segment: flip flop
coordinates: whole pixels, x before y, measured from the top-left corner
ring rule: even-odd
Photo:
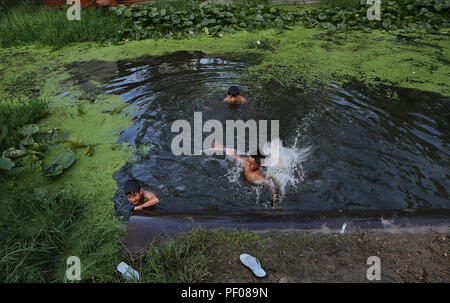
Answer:
[[[139,273],[131,267],[124,262],[122,262],[117,266],[117,270],[126,278],[133,278],[139,280]]]
[[[265,276],[267,274],[266,273],[262,268],[259,261],[254,257],[250,255],[246,254],[241,254],[240,257],[241,262],[246,266],[251,269],[256,276],[261,278]]]

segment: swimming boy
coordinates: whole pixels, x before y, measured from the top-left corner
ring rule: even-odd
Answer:
[[[211,146],[216,149],[223,149],[227,155],[228,155],[239,161],[242,161],[244,168],[244,176],[247,182],[253,185],[262,185],[266,184],[271,188],[273,201],[271,202],[273,207],[275,202],[277,198],[277,192],[274,184],[270,181],[265,178],[260,169],[261,165],[261,160],[264,156],[259,153],[259,151],[257,155],[250,155],[247,159],[238,155],[235,152],[231,151],[224,146],[214,141]]]
[[[238,104],[247,103],[247,100],[242,96],[240,96],[240,92],[238,87],[236,86],[231,86],[228,90],[226,98],[225,97],[223,101],[226,103],[234,104]]]
[[[159,203],[159,199],[157,197],[153,192],[147,191],[143,191],[140,185],[136,180],[130,180],[125,183],[123,190],[129,202],[134,206],[133,210],[141,210]]]

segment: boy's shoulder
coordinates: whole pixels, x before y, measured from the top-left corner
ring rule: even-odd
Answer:
[[[146,196],[151,196],[149,197],[155,196],[157,195],[153,192],[148,190],[145,191],[143,191],[143,194]]]

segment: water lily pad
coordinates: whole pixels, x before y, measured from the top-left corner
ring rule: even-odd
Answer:
[[[67,150],[57,157],[55,161],[51,164],[43,164],[42,169],[44,173],[44,176],[56,176],[61,174],[64,170],[65,169],[69,168],[75,161],[75,155],[71,150]]]
[[[35,140],[37,142],[42,145],[43,144],[55,145],[61,143],[62,139],[61,138],[57,133],[52,130],[50,131],[45,131],[37,132],[37,133],[33,135],[33,137]]]
[[[8,150],[4,152],[2,156],[7,158],[14,159],[20,158],[25,156],[29,154],[26,151],[22,150],[8,149]]]
[[[29,136],[25,138],[20,141],[20,145],[21,144],[25,146],[28,146],[33,144],[34,143],[35,143],[34,139],[30,136]]]
[[[42,156],[44,155],[40,152],[30,149],[26,149],[26,152],[31,155],[37,155]]]
[[[45,144],[40,144],[35,142],[34,144],[33,142],[32,148],[38,151],[43,152],[47,150],[49,146]]]
[[[15,165],[15,164],[11,159],[7,158],[0,158],[0,170],[7,171],[11,170]]]
[[[38,126],[33,124],[28,124],[30,125],[27,125],[18,130],[18,133],[21,135],[25,137],[29,137],[34,134],[38,132],[39,131],[39,127]]]
[[[72,165],[75,161],[75,155],[72,151],[68,150],[67,150],[62,154],[55,160],[55,164],[61,165],[64,169],[66,169]]]
[[[50,177],[59,175],[63,172],[64,168],[60,165],[55,164],[53,165],[44,164],[42,168],[44,173],[44,176]]]

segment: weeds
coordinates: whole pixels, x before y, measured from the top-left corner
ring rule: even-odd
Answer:
[[[126,261],[141,274],[141,282],[155,282],[159,283],[164,282],[183,282],[181,283],[203,282],[207,281],[210,277],[209,269],[211,265],[210,245],[207,239],[207,232],[200,229],[196,229],[180,237],[152,243],[144,254],[140,256],[131,257]]]
[[[173,8],[177,10],[189,9],[193,7],[199,8],[199,1],[195,1],[189,0],[191,1],[181,0],[174,0],[170,1],[166,0],[155,0],[153,3],[154,7],[158,8],[159,9],[164,9],[168,10],[171,8]]]
[[[80,18],[82,20],[67,20],[67,7],[63,7],[58,9],[52,8],[46,8],[42,6],[30,6],[18,5],[7,9],[6,13],[0,19],[0,47],[8,47],[33,43],[55,46],[57,48],[76,42],[93,41],[101,42],[112,36],[114,36],[123,21],[102,8],[90,9],[82,9]]]
[[[48,101],[41,98],[36,98],[28,99],[20,97],[13,99],[6,99],[0,100],[0,152],[11,146],[16,146],[22,137],[17,132],[18,129],[27,124],[35,122],[47,114],[48,105]]]
[[[26,185],[20,185],[13,189],[12,198],[9,200],[3,199],[2,204],[1,222],[2,236],[0,240],[0,282],[51,282],[56,280],[54,274],[57,266],[56,261],[65,252],[67,245],[65,240],[73,227],[81,218],[85,209],[82,197],[75,192],[61,193],[63,192],[38,193],[32,188]]]
[[[327,0],[327,5],[330,7],[348,7],[357,6],[360,4],[360,0]]]

